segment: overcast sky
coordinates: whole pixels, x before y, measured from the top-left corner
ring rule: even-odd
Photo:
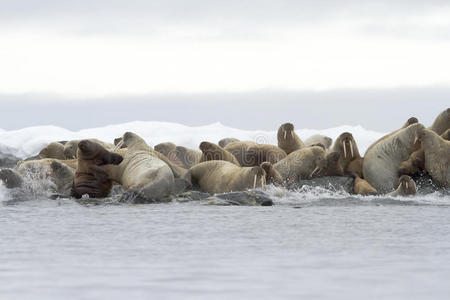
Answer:
[[[448,106],[444,99],[450,99],[450,1],[381,0],[377,1],[327,0],[255,0],[249,1],[189,0],[127,1],[0,0],[0,101],[2,108],[0,128],[10,129],[43,123],[81,129],[89,124],[80,115],[56,119],[57,105],[82,112],[86,101],[107,111],[112,108],[98,103],[114,102],[115,108],[125,105],[127,114],[119,114],[113,119],[99,117],[94,123],[98,125],[127,121],[134,118],[146,119],[141,110],[155,108],[159,115],[148,113],[147,119],[177,120],[186,124],[206,124],[215,121],[236,124],[242,127],[264,129],[281,120],[282,116],[266,123],[274,106],[291,107],[286,119],[296,110],[301,111],[306,106],[315,111],[314,105],[320,98],[329,101],[320,128],[355,122],[363,125],[367,118],[337,120],[335,116],[349,110],[358,115],[369,113],[365,109],[370,106],[378,110],[391,102],[404,107],[414,97],[414,109],[428,119]],[[263,106],[263,118],[234,123],[220,111],[223,105],[241,105],[234,117],[242,118]],[[195,102],[188,117],[183,105],[168,106],[168,98],[177,103]],[[49,101],[53,104],[38,116],[30,108]],[[366,125],[381,130],[393,126],[395,120],[389,119],[379,128],[376,122]],[[201,115],[201,107],[208,107],[209,116]],[[27,118],[20,120],[20,107],[26,112]],[[354,101],[368,102],[372,98],[369,106]],[[384,99],[374,99],[375,93]],[[344,110],[336,113],[336,106]]]

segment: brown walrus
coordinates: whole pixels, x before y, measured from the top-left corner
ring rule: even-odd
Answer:
[[[72,140],[67,142],[66,142],[64,146],[64,152],[66,159],[75,159],[78,152],[78,144],[81,140]],[[90,141],[95,142],[101,145],[106,149],[110,149],[114,148],[114,145],[107,143],[104,142],[94,138],[91,138]]]
[[[326,154],[326,167],[318,173],[318,176],[344,176],[344,172],[342,166],[339,162],[340,157],[340,153],[338,152],[330,152]]]
[[[377,194],[377,190],[372,186],[365,180],[360,177],[356,172],[348,172],[347,174],[354,178],[353,188],[353,192],[358,195],[373,195]]]
[[[357,144],[352,134],[348,132],[344,132],[336,139],[331,151],[340,153],[339,163],[343,169],[344,173],[349,172],[353,172],[357,173],[359,177],[363,178],[362,173],[362,158],[360,155]]]
[[[227,161],[221,161],[215,160],[200,163],[189,169],[185,179],[193,186],[199,186],[202,191],[212,194],[246,190],[251,188],[264,187],[266,175],[264,169],[259,166],[253,167],[240,167]]]
[[[78,166],[76,170],[72,190],[72,196],[79,198],[86,194],[93,198],[107,197],[111,191],[112,181],[104,170],[100,166],[108,165],[110,164],[117,165],[121,163],[123,159],[122,156],[116,153],[110,152],[98,143],[88,140],[81,140],[78,144],[77,159],[78,157]]]
[[[376,188],[379,193],[388,193],[394,190],[397,185],[399,177],[398,168],[401,162],[407,160],[413,152],[417,150],[419,145],[419,140],[424,128],[423,124],[417,123],[409,126],[382,140],[369,150],[366,153],[364,157],[363,170],[364,179],[368,181],[372,186]]]
[[[406,196],[415,195],[416,193],[416,185],[412,178],[411,177],[406,175],[402,175],[399,179],[399,183],[397,189],[390,193],[386,195],[391,196]]]
[[[175,151],[176,146],[174,143],[170,142],[163,142],[165,143],[161,143],[154,146],[154,150],[160,153],[161,153],[167,157],[169,157],[169,153],[173,151]]]
[[[294,125],[290,123],[285,123],[280,126],[277,133],[278,147],[286,152],[286,154],[290,154],[292,152],[300,149],[304,147],[305,147],[305,145],[295,132],[294,129]]]
[[[202,152],[203,154],[199,162],[209,161],[214,160],[219,160],[228,161],[238,166],[240,166],[240,165],[236,158],[231,153],[219,146],[209,142],[203,141],[205,142],[200,143],[199,148]]]
[[[429,175],[430,174],[434,181],[443,186],[450,187],[450,141],[445,140],[432,130],[424,129],[420,137],[422,144],[424,152],[425,160],[425,169]]]
[[[227,145],[224,149],[234,155],[241,166],[251,167],[252,166],[260,166],[264,162],[269,162],[274,164],[283,159],[287,156],[286,152],[277,146],[265,144],[258,144],[254,142],[246,141],[242,141],[238,142],[233,142]]]
[[[266,184],[272,184],[276,186],[281,186],[283,183],[283,179],[279,172],[274,169],[273,165],[269,162],[264,162],[261,164],[261,168],[263,168],[266,173]]]
[[[438,134],[438,135],[442,135],[446,130],[450,128],[450,108],[447,108],[447,109],[441,112],[436,118],[430,128],[432,130]]]
[[[425,171],[425,156],[423,147],[421,145],[420,149],[412,153],[409,158],[401,163],[400,164],[398,169],[400,175],[409,175],[411,176],[419,174]],[[447,129],[441,136],[442,139],[449,141],[450,139],[450,129]]]
[[[202,152],[195,150],[182,146],[177,146],[175,150],[176,160],[180,162],[180,167],[187,169],[188,169],[197,164],[198,164],[202,156]],[[171,157],[170,160],[172,161],[176,161]]]
[[[325,152],[323,148],[318,146],[311,147],[306,147],[295,151],[291,153],[284,159],[275,164],[274,165],[274,169],[279,172],[285,182],[290,183],[297,182],[301,179],[306,179],[311,177],[318,173],[326,167],[327,162],[325,156]]]
[[[66,158],[65,154],[64,153],[64,145],[58,142],[52,142],[45,147],[39,152],[39,156],[44,159],[45,158],[52,158],[56,159],[65,160]]]
[[[233,138],[225,138],[221,139],[218,143],[219,146],[223,148],[230,143],[238,141],[240,141],[239,139]]]

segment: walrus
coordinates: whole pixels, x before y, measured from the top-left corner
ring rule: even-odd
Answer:
[[[66,159],[66,155],[64,153],[64,145],[58,142],[52,142],[43,148],[39,153],[40,158],[51,158],[64,160]]]
[[[369,182],[379,193],[387,193],[394,190],[399,178],[398,167],[402,161],[408,159],[411,153],[417,150],[419,146],[418,140],[424,128],[423,124],[416,123],[398,131],[376,144],[369,150],[365,154],[363,165],[363,178]]]
[[[258,187],[264,187],[266,175],[264,170],[260,166],[250,167],[240,167],[227,161],[219,161],[214,160],[200,163],[189,169],[185,179],[193,186],[199,186],[202,191],[212,194],[225,193],[235,191],[241,191]]]
[[[326,155],[326,167],[316,174],[319,176],[344,176],[344,171],[341,164],[339,162],[340,157],[340,153],[338,152],[328,152]]]
[[[425,169],[430,175],[434,181],[443,186],[450,187],[450,141],[445,140],[432,130],[424,129],[420,136],[424,152],[425,160]]]
[[[14,170],[26,181],[38,182],[43,185],[43,189],[48,189],[61,195],[68,196],[70,192],[75,173],[75,169],[71,167],[78,165],[72,160],[67,160],[49,159],[44,159],[24,161],[19,163]]]
[[[182,167],[186,169],[188,169],[197,164],[198,164],[202,156],[202,152],[195,150],[182,146],[177,146],[175,150],[176,159],[181,162],[180,163],[180,167]]]
[[[344,173],[351,171],[355,172],[363,179],[362,172],[362,158],[360,155],[357,144],[352,134],[348,132],[344,132],[336,139],[332,148],[330,151],[332,152],[336,152],[340,153],[339,163],[343,169]],[[351,164],[354,160],[355,162]],[[351,168],[348,167],[351,166]]]
[[[170,142],[163,142],[165,143],[161,143],[154,146],[154,150],[160,153],[161,153],[167,157],[169,157],[169,153],[173,151],[175,151],[176,146],[174,143]]]
[[[78,144],[77,156],[78,160],[78,165],[75,174],[71,195],[76,198],[80,198],[86,194],[91,198],[100,198],[109,196],[112,186],[112,181],[107,174],[101,167],[101,166],[110,164],[117,165],[121,163],[124,157],[116,153],[110,152],[98,143],[88,140],[81,140]]]
[[[412,176],[420,174],[425,171],[425,156],[424,151],[422,146],[420,146],[420,149],[412,153],[408,159],[402,162],[399,166],[398,171],[400,175],[407,175]],[[447,129],[442,135],[441,133],[441,138],[448,141],[450,140],[450,129]]]
[[[400,175],[398,186],[396,190],[386,195],[395,197],[398,196],[406,196],[415,195],[416,193],[416,185],[414,181],[411,177],[406,175],[402,175],[401,177]]]
[[[187,171],[187,169],[180,167],[175,163],[163,154],[153,149],[149,145],[147,150],[167,164],[172,171],[174,178],[179,178],[183,179]],[[119,154],[123,157],[126,153],[127,149],[125,144],[123,143],[119,143],[121,144],[116,144],[116,147],[112,149],[112,151]],[[120,142],[122,138],[120,138],[119,142]],[[173,153],[169,153],[170,156]]]
[[[77,154],[78,147],[78,143],[82,140],[72,140],[67,142],[64,146],[64,150],[65,158],[68,159],[75,159]],[[110,149],[114,148],[114,145],[107,143],[104,142],[94,138],[91,138],[90,141],[95,142],[101,145],[106,149]]]
[[[312,146],[318,143],[323,144],[326,150],[329,149],[332,143],[332,139],[330,137],[318,134],[314,134],[316,135],[313,135],[304,141],[304,145],[307,147]]]
[[[269,162],[264,162],[260,165],[262,169],[263,168],[266,174],[265,183],[268,184],[272,184],[276,186],[281,186],[283,183],[283,179],[279,172],[274,169],[273,165]]]
[[[218,145],[223,148],[230,143],[240,141],[239,139],[233,138],[224,138],[222,139],[218,142]]]
[[[273,145],[263,144],[258,144],[254,142],[246,141],[240,141],[238,142],[233,142],[227,145],[224,149],[234,155],[241,166],[251,167],[252,166],[260,166],[260,164],[267,161],[274,164],[283,159],[287,156],[285,151],[278,147]]]
[[[173,173],[169,166],[156,155],[154,150],[150,148],[142,138],[131,132],[126,132],[123,136],[121,143],[123,143],[127,146],[123,161],[118,165],[105,165],[102,167],[107,173],[109,177],[114,181],[121,184],[126,191],[126,195],[146,202],[159,202],[168,200],[174,188],[175,181]],[[116,148],[123,146],[119,143]]]
[[[283,150],[284,150],[287,155],[294,151],[298,150],[304,147],[305,147],[305,145],[295,132],[294,129],[294,125],[290,123],[283,123],[279,128],[277,133],[278,147]]]
[[[396,130],[385,135],[377,140],[373,143],[366,149],[366,153],[371,149],[378,143],[383,140],[393,135],[399,131],[413,124],[414,124],[418,123],[418,119],[415,117],[410,117],[402,126],[402,127]]]
[[[327,161],[326,161],[324,149],[322,147],[314,146],[312,147],[306,147],[295,151],[291,153],[284,159],[275,164],[274,165],[274,169],[279,172],[285,182],[289,183],[297,182],[301,179],[311,178],[314,174],[319,173],[322,169],[326,168]]]
[[[450,108],[447,108],[447,109],[443,111],[438,115],[429,129],[433,130],[435,132],[439,135],[442,135],[446,130],[450,128]]]
[[[202,152],[203,154],[199,162],[209,161],[214,160],[221,160],[228,161],[238,166],[240,166],[240,165],[236,158],[231,153],[219,146],[209,142],[204,141],[200,143],[199,148]]]
[[[8,189],[14,188],[21,187],[23,183],[23,177],[16,171],[12,169],[8,168],[3,168],[1,169],[0,170],[0,182],[2,182],[5,184],[6,188],[10,188]]]
[[[350,175],[350,176],[354,178],[353,189],[354,194],[361,195],[376,195],[378,191],[365,180],[363,179],[355,172],[350,171],[346,173]]]
[[[179,159],[177,151],[177,147],[174,143],[170,142],[163,142],[165,143],[161,143],[154,146],[154,150],[166,157],[170,163],[178,168],[181,168],[187,171],[188,167],[186,164]],[[161,159],[163,158],[162,157],[158,155]],[[168,162],[163,159],[166,163]]]

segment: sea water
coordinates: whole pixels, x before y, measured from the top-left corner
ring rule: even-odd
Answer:
[[[44,190],[33,189],[25,195],[18,195],[0,184],[0,299],[300,299],[448,299],[450,295],[450,195],[444,191],[404,198],[394,198],[381,196],[355,197],[343,191],[332,191],[325,188],[305,186],[292,192],[269,186],[265,192],[275,201],[272,207],[246,206],[218,206],[196,201],[141,205],[121,204],[114,201],[101,203],[78,202],[73,199],[50,199]],[[36,153],[39,144],[54,140],[73,138],[62,135],[51,139],[49,130],[40,136],[39,130],[27,129],[22,134],[30,134],[28,139],[18,133],[0,132],[14,137],[3,148],[30,154]],[[382,135],[366,133],[361,128],[361,145]],[[192,144],[204,133],[205,129],[191,128],[199,134],[190,136]],[[214,141],[219,138],[212,128],[204,127],[212,134],[203,139]],[[245,138],[251,134],[237,130],[235,137]],[[163,126],[157,131],[161,143],[164,130]],[[104,132],[112,136],[116,133],[104,127]],[[90,137],[78,132],[72,137]],[[175,135],[167,140],[183,139]],[[270,137],[272,133],[263,133]]]

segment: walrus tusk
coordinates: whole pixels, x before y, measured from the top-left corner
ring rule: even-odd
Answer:
[[[291,131],[291,135],[293,139],[294,137],[294,131]]]
[[[286,140],[287,131],[285,129],[284,134],[284,139]]]
[[[405,182],[406,188],[407,190],[408,188],[408,182]]]
[[[418,136],[415,136],[415,138],[413,144],[414,146],[418,141],[419,140]]]
[[[113,151],[116,151],[120,149],[124,143],[124,142],[122,139],[113,149]]]
[[[316,166],[316,167],[312,172],[309,177],[311,177],[319,170],[319,166]]]
[[[344,155],[345,159],[347,154],[346,153],[346,146],[344,141],[342,143],[343,145]]]
[[[264,182],[265,176],[261,176],[261,187],[263,190],[264,186]]]
[[[351,140],[349,141],[350,143],[351,156],[353,159],[354,155],[352,144],[352,141]]]
[[[256,187],[257,175],[255,173],[254,177],[254,180],[253,189],[257,188]]]

